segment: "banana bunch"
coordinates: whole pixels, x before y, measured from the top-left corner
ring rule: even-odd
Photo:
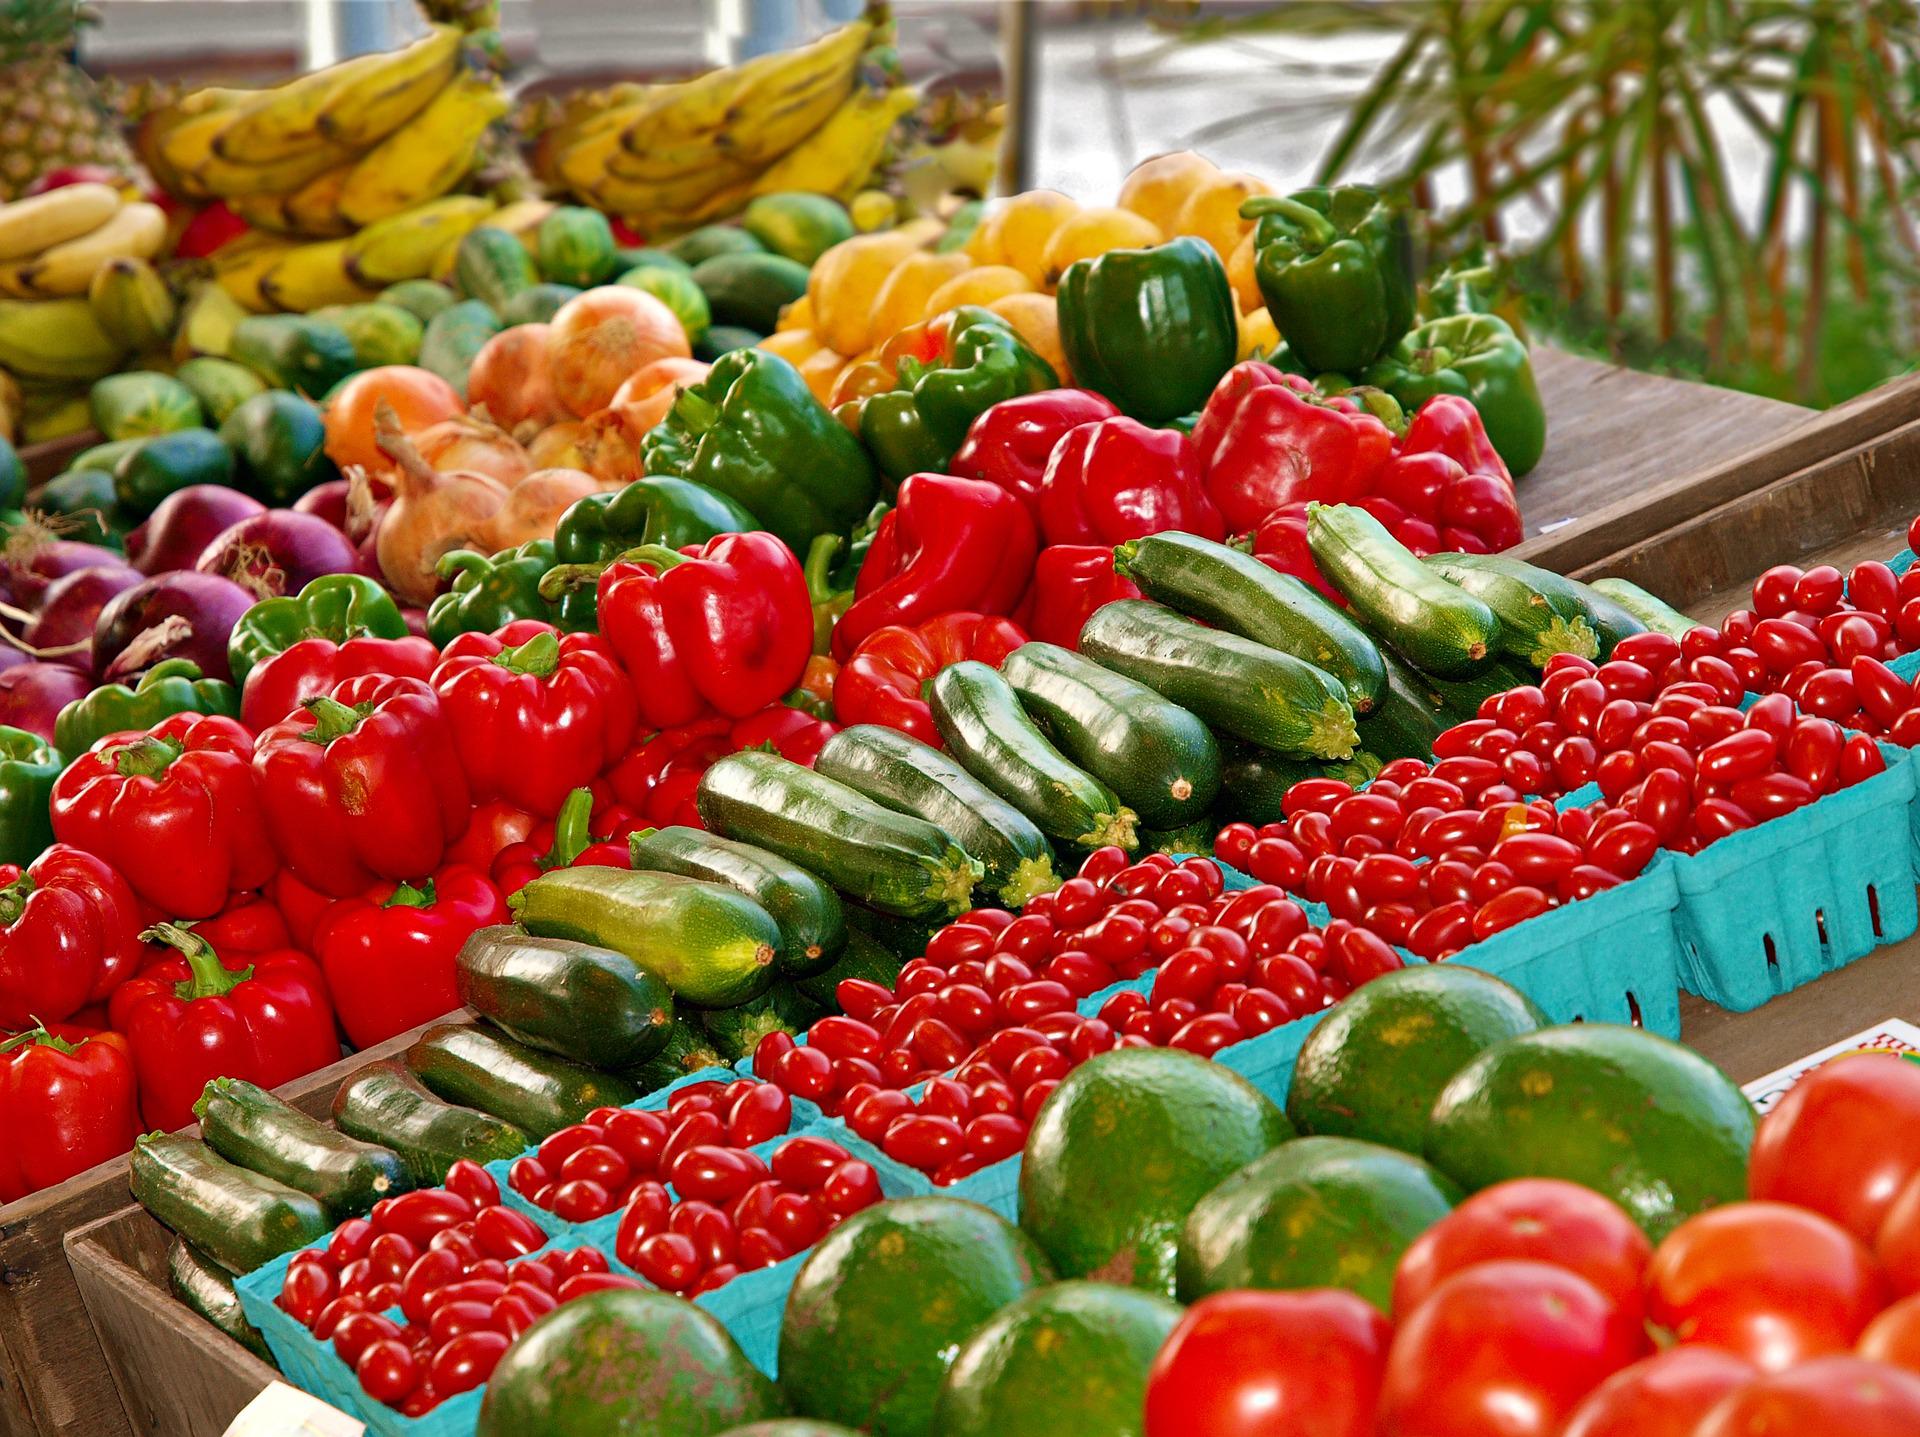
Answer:
[[[534,145],[534,167],[542,179],[654,236],[687,230],[735,213],[757,194],[807,188],[849,199],[872,170],[894,122],[918,101],[912,89],[871,87],[862,76],[863,60],[886,40],[880,28],[865,18],[836,29],[809,46],[761,57],[672,85],[623,85],[575,99]]]
[[[66,186],[0,206],[0,294],[22,300],[84,297],[97,270],[108,261],[125,257],[146,260],[158,252],[166,239],[167,219],[160,207],[144,202],[127,202],[121,192],[108,184],[90,183]]]
[[[507,111],[509,100],[489,72],[468,62],[460,28],[440,23],[420,39],[396,51],[358,56],[267,90],[202,89],[146,116],[136,134],[136,148],[167,190],[192,200],[223,199],[256,229],[316,239],[343,240],[357,230],[447,195],[473,171],[487,127]]]

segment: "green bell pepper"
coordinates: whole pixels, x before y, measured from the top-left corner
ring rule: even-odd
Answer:
[[[65,765],[58,751],[39,735],[9,726],[0,726],[0,863],[27,865],[54,841],[50,820],[50,796],[55,782]]]
[[[1466,397],[1476,406],[1492,444],[1516,479],[1534,469],[1544,451],[1547,419],[1525,344],[1504,320],[1489,314],[1463,314],[1432,320],[1405,335],[1395,347],[1364,372],[1364,382],[1387,391],[1410,414],[1435,395],[1448,394]]]
[[[387,591],[372,578],[351,574],[328,574],[312,580],[298,593],[261,601],[242,615],[229,640],[228,655],[235,686],[243,690],[250,669],[307,638],[327,638],[338,644],[355,637],[403,638],[409,634],[407,623]]]
[[[540,539],[486,556],[470,550],[454,550],[442,556],[437,567],[440,577],[453,579],[452,588],[434,598],[427,611],[428,637],[443,648],[462,632],[491,632],[515,620],[532,619],[560,625],[562,616],[556,606],[541,596],[540,581],[555,564],[555,541]],[[579,613],[568,616],[577,621]]]
[[[699,483],[736,501],[801,556],[817,534],[850,530],[875,502],[877,487],[873,463],[857,439],[814,397],[796,368],[784,359],[760,349],[731,350],[714,363],[705,380],[682,391],[669,414],[643,441],[642,454],[646,474],[669,474]]]
[[[1188,235],[1152,248],[1116,250],[1071,264],[1060,281],[1056,298],[1061,342],[1075,383],[1107,396],[1127,414],[1147,424],[1159,425],[1202,408],[1218,380],[1238,359],[1238,326],[1233,294],[1223,263],[1208,242]]]
[[[104,685],[62,707],[55,720],[55,745],[69,762],[89,750],[100,737],[120,732],[149,729],[169,715],[185,712],[239,717],[239,695],[233,684],[203,677],[200,668],[190,660],[171,657],[142,674],[134,688],[121,684]]]
[[[616,491],[591,494],[575,502],[561,515],[554,533],[555,556],[559,563],[591,563],[611,559],[630,548],[651,544],[676,549],[699,543],[723,533],[752,531],[761,527],[754,515],[725,494],[670,475],[645,476]]]
[[[1415,318],[1416,280],[1410,233],[1404,213],[1368,186],[1350,185],[1336,188],[1310,187],[1285,197],[1257,197],[1242,205],[1241,217],[1255,219],[1255,278],[1276,328],[1309,371],[1358,372],[1407,332]]]
[[[1049,362],[1033,351],[1001,317],[981,307],[963,306],[928,324],[918,353],[905,353],[891,366],[893,387],[848,402],[834,412],[850,428],[854,427],[883,472],[895,485],[917,471],[943,472],[977,416],[1000,401],[1058,386],[1059,380]]]

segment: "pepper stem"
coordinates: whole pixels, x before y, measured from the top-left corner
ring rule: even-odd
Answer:
[[[1412,357],[1412,367],[1421,375],[1431,375],[1452,367],[1456,358],[1449,349],[1440,346],[1417,349]]]
[[[1324,249],[1338,238],[1338,231],[1328,218],[1312,207],[1290,197],[1255,197],[1243,203],[1239,215],[1244,219],[1257,219],[1270,214],[1283,216],[1304,232],[1308,245],[1314,250]]]
[[[658,544],[645,544],[626,551],[619,556],[622,561],[651,565],[660,573],[688,561],[686,556],[667,546]]]
[[[209,943],[182,924],[162,922],[143,931],[140,936],[145,941],[164,943],[179,952],[189,965],[192,976],[176,985],[175,994],[184,1002],[223,996],[252,978],[254,971],[252,965],[235,973],[226,969]]]
[[[437,902],[433,878],[429,877],[418,886],[403,882],[397,885],[394,891],[382,903],[382,908],[405,907],[419,909],[432,907]]]
[[[541,868],[547,870],[569,867],[591,843],[589,827],[592,808],[592,795],[589,789],[581,787],[570,791],[556,818],[553,843],[546,854],[538,861]]]
[[[605,563],[583,563],[558,565],[548,570],[539,581],[538,592],[541,598],[550,603],[558,602],[578,589],[595,587],[600,577],[610,565],[611,561]]]
[[[815,536],[810,543],[804,560],[803,571],[811,601],[817,605],[832,601],[836,596],[831,586],[831,574],[833,566],[846,541],[842,536],[834,533],[824,533]]]
[[[0,1055],[31,1045],[50,1047],[63,1054],[70,1054],[76,1051],[80,1045],[66,1041],[49,1031],[42,1020],[32,1016],[33,1027],[0,1041]]]
[[[142,777],[154,778],[164,773],[184,751],[184,745],[175,740],[149,734],[126,744],[117,746],[109,751],[117,773],[123,778]]]
[[[364,716],[363,712],[323,694],[304,701],[302,705],[316,720],[314,728],[306,732],[304,737],[313,742],[324,745],[352,733]]]
[[[36,881],[29,873],[22,871],[12,882],[0,890],[0,928],[10,928],[21,916],[30,895],[36,890]]]
[[[542,678],[549,676],[556,670],[560,658],[558,635],[550,630],[536,635],[519,646],[505,649],[491,659],[493,663],[516,673]]]
[[[681,391],[673,406],[673,418],[693,436],[701,436],[716,425],[720,417],[720,408],[690,387]]]

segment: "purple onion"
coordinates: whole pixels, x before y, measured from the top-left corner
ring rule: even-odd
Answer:
[[[30,648],[44,652],[81,645],[70,652],[51,656],[52,661],[87,673],[93,660],[86,642],[93,636],[98,617],[111,600],[142,582],[139,572],[118,563],[96,565],[69,573],[49,586],[34,620],[26,628],[22,638]]]
[[[149,577],[116,597],[100,613],[93,637],[93,669],[104,680],[127,681],[166,658],[186,658],[196,663],[206,677],[228,680],[231,676],[227,655],[228,638],[239,619],[255,602],[255,597],[233,580],[192,570],[177,570]]]
[[[288,509],[267,510],[236,522],[211,540],[193,565],[199,572],[233,579],[258,599],[296,593],[312,579],[328,574],[357,572],[358,554],[346,535],[322,518]]]
[[[348,497],[351,485],[344,479],[337,479],[315,486],[297,499],[291,507],[297,512],[314,515],[325,520],[345,534],[348,526]]]
[[[5,584],[14,604],[27,609],[39,609],[50,586],[59,579],[83,569],[104,566],[124,566],[126,561],[116,552],[103,546],[51,537],[49,531],[37,531],[40,537],[23,525],[17,529],[14,538],[0,558],[0,570],[4,570]]]
[[[223,485],[189,485],[165,498],[141,525],[127,535],[125,545],[127,560],[144,575],[192,567],[211,541],[236,523],[267,511],[265,506],[255,498]]]
[[[51,742],[58,713],[69,703],[92,691],[93,685],[86,673],[63,664],[30,661],[0,670],[0,723],[31,732]]]

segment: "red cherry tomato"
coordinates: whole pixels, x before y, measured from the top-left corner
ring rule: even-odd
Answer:
[[[1910,1437],[1920,1430],[1920,1377],[1888,1365],[1853,1357],[1834,1356],[1805,1363],[1787,1372],[1764,1375],[1722,1400],[1696,1429],[1692,1437],[1820,1437],[1824,1434],[1847,1437]]]
[[[364,1391],[375,1400],[396,1407],[419,1385],[420,1375],[413,1351],[399,1338],[381,1338],[366,1346],[354,1365],[356,1375]]]
[[[1753,1198],[1796,1204],[1832,1218],[1865,1243],[1874,1242],[1897,1194],[1920,1170],[1920,1065],[1892,1055],[1868,1053],[1827,1062],[1797,1082],[1759,1124],[1749,1164],[1749,1193]]]
[[[511,1343],[504,1333],[491,1330],[478,1330],[460,1333],[435,1352],[430,1367],[430,1379],[435,1390],[443,1398],[478,1387],[489,1378]]]
[[[1714,1348],[1681,1346],[1640,1361],[1608,1378],[1579,1405],[1560,1437],[1691,1437],[1701,1420],[1721,1399],[1752,1381],[1758,1370],[1741,1358]]]

